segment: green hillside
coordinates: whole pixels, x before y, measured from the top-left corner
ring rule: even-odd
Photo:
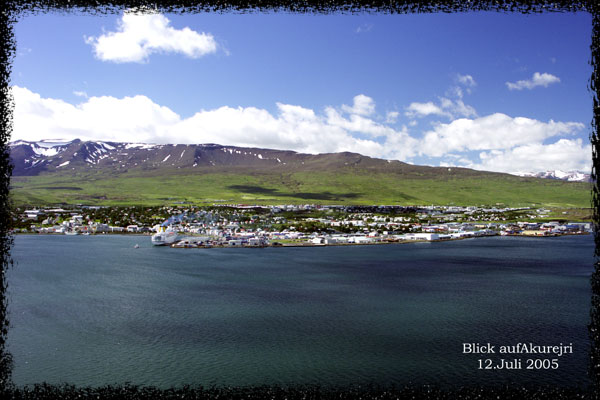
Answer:
[[[193,173],[189,170],[170,170],[168,174],[136,170],[118,174],[89,170],[85,172],[42,174],[35,176],[18,176],[11,179],[11,191],[13,203],[17,205],[83,204],[94,205],[157,205],[188,202],[200,205],[218,203],[278,204],[289,203],[343,204],[452,205],[491,205],[499,203],[508,206],[577,207],[590,207],[591,187],[589,183],[573,183],[548,179],[524,178],[503,174],[486,173],[469,175],[439,174],[424,175],[363,171],[353,168],[339,169],[334,172],[316,171],[263,172],[249,171],[242,168],[236,170],[213,172],[206,168]]]

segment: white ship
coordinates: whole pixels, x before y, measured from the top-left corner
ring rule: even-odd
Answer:
[[[177,241],[179,237],[177,231],[170,226],[167,228],[161,227],[159,231],[151,237],[151,241],[153,245],[169,245]]]

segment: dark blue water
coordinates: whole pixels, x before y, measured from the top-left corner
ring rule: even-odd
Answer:
[[[590,276],[593,269],[593,238],[589,235],[552,238],[491,237],[449,242],[345,247],[238,249],[175,249],[151,246],[149,237],[121,236],[17,236],[12,254],[17,265],[9,272],[10,329],[8,347],[14,358],[13,380],[18,386],[40,382],[100,385],[127,382],[165,387],[189,383],[206,385],[319,384],[347,385],[360,383],[468,385],[513,382],[573,386],[587,383]],[[527,354],[514,356],[462,354],[463,344],[472,342],[500,346],[523,342],[538,345],[572,344],[573,354],[541,358],[558,358],[558,370],[525,370]],[[478,359],[523,358],[523,370],[478,370]]]

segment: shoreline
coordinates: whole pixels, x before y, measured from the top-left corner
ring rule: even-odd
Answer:
[[[580,236],[592,234],[589,232],[580,232],[576,233],[570,233],[547,235],[529,235],[525,234],[495,235],[472,236],[431,240],[386,240],[374,242],[354,243],[313,243],[309,242],[285,243],[280,243],[276,241],[260,246],[216,244],[212,244],[208,246],[174,246],[175,243],[170,245],[161,245],[152,247],[163,247],[189,249],[231,248],[265,248],[269,247],[276,248],[326,247],[339,246],[364,246],[419,243],[447,242],[488,237],[517,237],[537,239],[543,239],[567,236]],[[101,234],[79,235],[72,236],[124,236],[145,237],[151,237],[151,234],[128,233],[99,233]],[[12,235],[19,236],[70,236],[63,233],[27,233],[19,232]]]
[[[432,240],[403,240],[385,241],[369,243],[343,243],[321,244],[314,244],[310,243],[302,244],[301,243],[295,244],[284,244],[275,246],[271,245],[265,247],[320,247],[333,246],[376,245],[398,244],[415,243],[422,243],[445,242],[456,241],[489,237],[515,237],[538,238],[552,238],[566,236],[580,236],[590,234],[586,232],[587,233],[575,233],[546,236],[520,235],[494,235],[476,236],[444,239]],[[224,247],[231,247],[229,246],[221,246]],[[245,247],[251,247],[250,245]]]

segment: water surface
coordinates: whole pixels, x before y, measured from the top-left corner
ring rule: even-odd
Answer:
[[[506,382],[539,383],[567,386],[586,384],[590,298],[589,278],[593,269],[593,239],[591,235],[550,238],[491,237],[449,242],[367,246],[243,249],[175,249],[151,246],[149,236],[17,236],[12,254],[17,265],[9,272],[10,331],[7,345],[14,358],[13,380],[18,386],[40,382],[98,385],[127,382],[165,387],[193,383],[206,385],[317,384],[346,385],[360,383],[394,384],[421,383],[448,385],[493,384]],[[462,354],[464,342],[510,345],[522,342],[544,345],[572,344],[574,353],[560,357],[558,370],[478,370],[478,356]]]

